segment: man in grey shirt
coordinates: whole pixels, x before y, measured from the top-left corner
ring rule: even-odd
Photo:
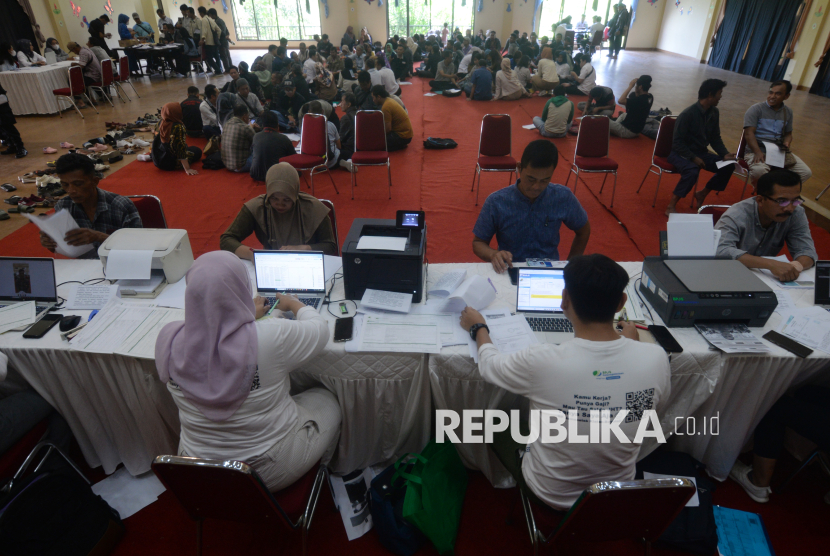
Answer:
[[[440,92],[446,89],[455,88],[457,79],[456,68],[452,61],[452,51],[448,49],[443,52],[443,60],[437,64],[436,71],[436,76],[434,80],[430,81],[429,85],[432,90]]]
[[[781,169],[771,171],[760,178],[757,185],[757,195],[744,200],[730,207],[721,217],[714,227],[722,231],[717,251],[717,256],[728,256],[741,262],[748,268],[768,269],[781,282],[795,280],[803,270],[811,268],[818,258],[811,235],[801,196],[801,180],[795,172]],[[762,258],[777,256],[785,244],[794,260],[788,263]]]

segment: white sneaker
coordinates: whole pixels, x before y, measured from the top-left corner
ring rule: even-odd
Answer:
[[[759,487],[753,484],[748,477],[753,468],[739,461],[735,462],[728,476],[738,483],[753,500],[759,503],[765,503],[769,501],[769,494],[773,491],[768,487]]]
[[[122,148],[126,147],[131,146],[127,141],[123,140],[118,140],[116,144],[117,149],[118,148]]]
[[[135,137],[132,141],[132,145],[134,146],[143,147],[147,147],[151,145],[152,144],[148,142],[141,139],[142,138]]]
[[[353,170],[353,165],[351,160],[341,160],[339,163],[340,166],[350,172],[352,172]],[[356,167],[354,170],[355,172],[357,171]]]

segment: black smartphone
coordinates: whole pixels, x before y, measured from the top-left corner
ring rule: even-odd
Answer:
[[[508,272],[510,279],[512,285],[517,285],[518,277],[518,268],[516,267],[510,267],[509,269],[508,267]]]
[[[684,350],[665,326],[649,325],[648,329],[652,334],[659,345],[668,353],[680,353]]]
[[[775,331],[771,330],[761,337],[772,343],[802,358],[805,358],[811,354],[813,350]]]
[[[42,338],[50,329],[61,321],[63,317],[61,314],[49,313],[42,318],[23,333],[23,338],[32,339]]]
[[[335,323],[334,336],[334,342],[344,342],[352,339],[353,329],[353,317],[339,318]]]

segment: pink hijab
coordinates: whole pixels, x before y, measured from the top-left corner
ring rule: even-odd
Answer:
[[[186,275],[185,320],[167,324],[161,331],[156,342],[155,355],[157,369],[162,382],[173,380],[181,389],[184,395],[211,421],[223,421],[235,413],[248,396],[257,366],[258,347],[255,320],[255,309],[249,277],[244,265],[236,255],[226,251],[215,251],[204,254],[196,260]]]

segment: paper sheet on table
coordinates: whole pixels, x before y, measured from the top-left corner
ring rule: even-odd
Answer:
[[[378,352],[394,352],[427,353],[438,354],[441,349],[440,335],[438,322],[429,315],[405,315],[399,316],[393,315],[385,316],[370,314],[365,314],[362,328],[361,351]]]
[[[513,353],[521,350],[531,345],[539,343],[538,339],[523,316],[516,315],[495,320],[488,321],[488,326],[490,330],[490,336],[493,342],[501,353]]]
[[[374,309],[382,311],[390,311],[398,313],[408,313],[411,307],[413,294],[409,293],[392,292],[367,288],[360,302],[360,308],[365,308]]]
[[[113,509],[117,510],[122,520],[131,516],[157,500],[159,495],[167,490],[152,471],[134,478],[125,468],[121,467],[108,477],[92,486],[92,491],[103,498]]]
[[[358,242],[357,249],[362,250],[379,250],[404,251],[406,247],[407,238],[403,237],[369,236],[362,236]]]
[[[491,308],[480,311],[486,323],[491,330],[496,329],[495,335],[499,336],[501,331],[499,330],[501,323],[509,323],[511,318],[512,319],[517,317],[511,314],[509,308]],[[471,338],[469,334],[465,334],[470,351],[470,355],[476,364],[478,362],[478,347],[476,342]],[[500,339],[506,343],[509,337],[502,334]],[[492,335],[490,336],[496,346],[499,347]],[[523,320],[530,330],[525,318],[518,316]],[[539,341],[533,336],[536,344]],[[505,348],[510,349],[508,348],[505,343]]]
[[[423,304],[413,305],[410,310],[410,315],[429,315],[436,320],[439,326],[439,332],[442,347],[457,345],[466,345],[470,337],[468,333],[461,328],[460,323],[460,313],[447,314],[441,311],[445,301],[439,298],[429,300]]]
[[[180,321],[184,320],[184,309],[166,309],[158,308],[153,311],[122,343],[118,348],[114,349],[113,353],[151,360],[155,359],[155,347],[158,336],[163,327],[170,322]]]
[[[767,533],[759,514],[726,508],[715,505],[713,510],[718,536],[718,552],[724,556],[772,556],[773,553],[770,546]]]
[[[153,301],[154,304],[159,306],[180,309],[184,309],[186,288],[186,278],[182,278],[178,281],[171,284],[167,284]]]
[[[429,295],[433,295],[437,297],[447,297],[463,282],[466,277],[466,269],[460,269],[445,273],[428,291]]]
[[[791,338],[808,347],[830,353],[830,312],[818,306],[803,308],[796,308],[783,315],[777,331],[782,334]]]
[[[115,285],[77,285],[70,290],[63,308],[65,309],[88,310],[101,309],[112,299],[120,296],[119,286]]]
[[[716,162],[716,167],[719,169],[732,164],[736,164],[738,162],[737,161],[733,159],[734,160],[724,160]]]
[[[338,257],[334,256],[324,255],[324,269],[325,281],[328,282],[334,274],[338,272],[342,267],[342,257]]]
[[[788,314],[791,310],[795,308],[795,305],[790,295],[787,291],[777,290],[773,290],[777,298],[778,304],[774,311],[782,315]]]
[[[27,214],[22,215],[27,218],[54,241],[57,245],[56,252],[62,255],[72,258],[76,258],[93,249],[93,244],[89,244],[81,246],[71,246],[63,239],[69,231],[80,228],[69,212],[65,210],[60,210],[52,215],[44,217],[34,216]]]
[[[779,146],[771,142],[763,141],[766,150],[765,157],[765,164],[779,168],[784,168],[785,164],[785,151],[781,150]]]
[[[522,128],[530,130],[533,129],[534,129],[537,127],[533,124],[529,124],[527,125],[523,125]]]
[[[35,323],[36,313],[36,305],[35,301],[14,303],[0,309],[0,334],[12,330]]]
[[[447,301],[443,308],[444,312],[460,313],[464,308],[468,306],[479,311],[487,307],[495,300],[497,293],[496,288],[490,280],[478,275],[474,275],[469,277],[459,286],[455,290]]]
[[[695,327],[708,343],[726,353],[740,353],[763,354],[771,352],[769,347],[754,335],[747,325],[736,323],[709,323],[705,324],[696,324]]]
[[[643,479],[661,479],[680,478],[684,478],[689,480],[697,487],[696,481],[695,477],[682,476],[678,475],[669,475],[659,474],[647,472],[643,472]],[[686,507],[697,507],[700,505],[699,501],[699,497],[697,489],[694,494],[686,504]]]
[[[812,289],[815,285],[814,281],[808,280],[798,280],[786,282],[780,282],[768,269],[752,269],[761,275],[762,280],[774,289]],[[763,257],[763,258],[787,263],[790,262],[786,255],[781,255],[774,257]]]
[[[108,280],[117,280],[121,279],[134,280],[148,280],[151,276],[151,269],[154,250],[111,250],[108,256],[106,263],[105,274]]]
[[[706,214],[692,214],[674,213],[669,216],[667,227],[668,248],[670,257],[707,257],[714,256],[717,247],[715,231],[713,227],[712,215]]]
[[[373,528],[373,523],[371,513],[369,493],[370,485],[374,475],[370,467],[361,471],[356,471],[343,476],[330,475],[330,481],[331,489],[335,504],[341,515],[348,539],[350,541],[360,537]]]

